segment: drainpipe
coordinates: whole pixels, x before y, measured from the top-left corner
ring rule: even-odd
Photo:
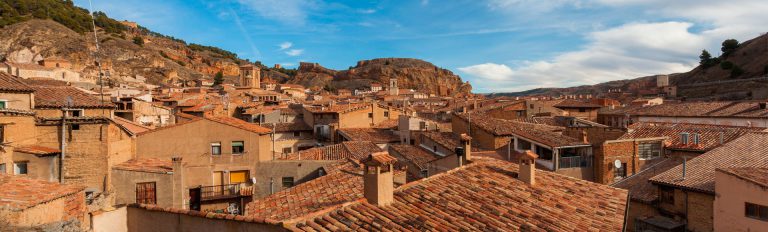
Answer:
[[[274,183],[274,178],[272,177],[270,177],[270,184],[269,188],[270,190],[270,194],[271,196],[274,192],[274,186],[273,181]]]
[[[66,141],[66,116],[67,112],[65,108],[62,108],[61,128],[60,131],[61,135],[60,136],[61,141],[60,143],[60,147],[59,172],[59,182],[63,184],[63,167],[65,155]]]

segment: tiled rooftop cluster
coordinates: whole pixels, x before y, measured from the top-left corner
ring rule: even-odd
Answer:
[[[294,153],[285,158],[291,160],[345,160],[349,159],[354,160],[359,160],[365,157],[369,154],[382,151],[381,148],[369,141],[348,141],[337,144],[313,148]]]
[[[12,210],[23,210],[41,204],[75,194],[84,190],[85,186],[69,184],[61,184],[47,181],[15,176],[0,174],[0,207],[6,207]]]
[[[628,132],[618,139],[631,139],[661,137],[667,137],[667,148],[676,149],[684,149],[688,150],[707,151],[737,138],[747,133],[761,131],[766,128],[743,127],[699,124],[677,123],[659,123],[641,122],[630,125]],[[687,144],[682,143],[681,133],[695,134],[699,134],[699,143],[694,145],[692,136],[689,136],[689,140]]]
[[[477,127],[494,135],[499,136],[507,136],[516,135],[553,147],[588,145],[582,141],[562,134],[563,127],[550,126],[541,124],[535,124],[511,120],[498,119],[482,114],[473,114],[471,117],[471,123],[473,127]],[[457,114],[457,116],[466,121],[469,122],[470,118],[469,114],[464,113],[462,114]]]

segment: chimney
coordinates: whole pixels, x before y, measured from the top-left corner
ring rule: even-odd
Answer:
[[[535,174],[536,170],[535,165],[535,161],[539,156],[530,150],[526,150],[520,158],[518,179],[532,186],[536,185],[535,184]]]
[[[183,164],[182,161],[182,157],[172,157],[172,166],[171,164],[172,172],[172,181],[173,185],[172,186],[173,190],[172,205],[175,208],[185,208],[186,204],[184,203],[185,197],[185,192],[187,192],[185,184]]]
[[[387,206],[393,202],[394,181],[393,176],[393,164],[396,163],[397,159],[391,156],[386,152],[371,153],[368,157],[361,160],[365,168],[363,173],[364,183],[364,196],[369,204],[373,204],[379,206]]]
[[[460,135],[461,147],[457,147],[455,151],[457,155],[458,167],[462,166],[472,159],[471,148],[471,143],[472,137],[466,134],[462,134]]]
[[[585,143],[589,144],[589,142],[588,135],[586,130],[582,130],[581,133],[583,143]]]

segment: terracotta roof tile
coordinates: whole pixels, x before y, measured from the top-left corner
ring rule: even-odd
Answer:
[[[768,148],[768,133],[762,132],[757,132],[744,135],[732,141],[688,161],[686,165],[686,173],[685,178],[682,178],[682,165],[679,165],[650,179],[651,183],[671,186],[684,189],[712,194],[714,194],[715,186],[714,182],[715,170],[718,168],[747,167],[768,168]]]
[[[538,174],[536,185],[532,187],[517,179],[518,166],[508,162],[490,159],[478,159],[472,164],[398,187],[394,193],[394,201],[391,205],[382,207],[369,204],[361,199],[349,201],[345,204],[338,202],[321,211],[288,221],[286,225],[289,230],[298,231],[348,230],[365,231],[517,231],[523,230],[542,231],[621,231],[624,224],[624,215],[627,208],[627,191],[543,171]],[[363,188],[360,184],[355,188]],[[292,204],[291,200],[285,203]]]
[[[84,186],[69,184],[61,184],[44,180],[32,179],[25,177],[0,174],[0,208],[9,208],[12,210],[22,210],[81,192],[86,188]]]
[[[132,133],[133,134],[138,134],[147,131],[151,130],[152,128],[144,126],[124,118],[118,117],[117,116],[112,119],[116,122],[116,123],[122,126]]]
[[[399,141],[399,137],[391,131],[385,129],[363,128],[342,128],[337,130],[341,135],[347,138],[351,141],[370,141],[376,143],[391,143]]]
[[[561,101],[558,103],[553,105],[554,107],[559,108],[602,108],[602,106],[589,102],[578,101],[576,100],[568,99],[566,100]]]
[[[14,148],[15,153],[16,152],[22,152],[24,153],[38,155],[38,156],[55,155],[61,153],[60,149],[55,148],[51,148],[37,145],[29,145],[27,146],[18,147]]]
[[[664,141],[668,143],[664,148],[673,149],[701,151],[707,151],[712,149],[721,145],[721,138],[723,143],[726,143],[750,132],[757,132],[765,129],[763,128],[714,125],[677,123],[659,123],[641,122],[630,125],[628,132],[618,138],[619,140],[628,139],[634,139],[660,137],[669,137]],[[693,137],[689,135],[689,144],[682,144],[680,134],[685,132],[691,134],[700,134],[699,144],[693,144]]]
[[[32,85],[31,87],[35,90],[34,94],[35,100],[35,108],[59,108],[66,107],[68,97],[71,97],[73,103],[72,108],[97,108],[112,109],[116,107],[107,98],[103,104],[98,97],[90,95],[77,88],[69,86],[52,86]]]
[[[388,147],[398,154],[404,158],[403,162],[408,162],[413,164],[420,169],[425,169],[427,166],[427,164],[436,160],[442,158],[442,157],[434,155],[433,153],[426,151],[422,148],[417,146],[404,144],[395,144]]]
[[[263,134],[270,133],[272,129],[268,129],[264,127],[235,118],[231,117],[224,116],[222,117],[215,117],[205,118],[205,119],[216,122],[235,127],[247,130],[256,133]]]
[[[761,109],[758,102],[742,102],[719,101],[715,102],[691,102],[669,103],[639,108],[626,112],[632,115],[652,116],[701,117],[736,117],[759,118],[764,118],[768,117],[768,109]]]
[[[369,154],[384,151],[375,144],[369,141],[347,141],[339,144],[330,145],[322,147],[318,147],[305,150],[294,153],[285,158],[289,160],[348,160],[346,159],[357,161],[368,156]]]
[[[611,185],[614,187],[620,188],[628,190],[633,201],[634,200],[648,203],[652,203],[658,199],[657,187],[650,182],[649,179],[670,169],[682,163],[682,159],[666,158],[659,158],[655,163],[646,165],[648,167],[633,175],[619,181]]]
[[[768,188],[768,167],[733,167],[729,168],[722,168],[717,170],[737,177],[742,179],[764,187]]]
[[[137,159],[133,159],[113,166],[113,169],[131,171],[155,173],[167,174],[172,172],[172,162],[170,159],[150,158],[139,158]]]
[[[302,120],[300,119],[299,119],[295,121],[288,123],[275,123],[274,128],[275,132],[283,132],[304,131],[312,131],[312,127],[311,127]],[[272,129],[274,125],[270,124],[262,124],[263,127]]]
[[[472,113],[471,118],[471,123],[474,129],[476,127],[496,136],[509,136],[516,135],[552,147],[579,146],[588,146],[589,144],[575,138],[563,135],[561,132],[564,128],[539,124],[535,124],[511,120],[507,120],[494,118],[481,113]],[[470,115],[466,113],[460,113],[455,115],[468,123]]]
[[[24,92],[32,92],[35,90],[23,82],[20,78],[16,77],[4,72],[0,72],[0,91]]]
[[[324,107],[316,106],[305,106],[304,108],[311,113],[343,113],[360,110],[366,109],[372,106],[370,103],[354,103],[350,104],[337,104],[330,106],[322,106]]]
[[[386,152],[376,152],[378,153],[373,153],[369,155],[365,158],[359,161],[362,163],[371,166],[378,166],[394,164],[397,162],[397,158],[393,157]]]
[[[256,223],[273,225],[277,225],[279,222],[272,220],[258,217],[250,216],[246,216],[226,214],[220,213],[208,212],[204,212],[185,209],[165,207],[160,207],[156,205],[144,204],[137,204],[135,203],[128,206],[152,211],[165,212],[177,214],[181,214],[196,217],[202,217],[211,219],[228,220],[238,221],[252,223]]]

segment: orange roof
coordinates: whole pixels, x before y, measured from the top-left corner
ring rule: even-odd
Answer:
[[[113,166],[113,169],[131,171],[167,174],[172,173],[172,162],[170,159],[148,158],[140,158],[136,159],[133,159]]]
[[[347,141],[341,143],[322,147],[318,147],[305,150],[294,153],[284,159],[295,160],[299,159],[304,160],[341,160],[350,159],[354,161],[357,161],[367,156],[372,153],[383,151],[382,149],[375,144],[369,141]]]
[[[9,208],[13,210],[22,210],[81,192],[86,188],[84,186],[69,184],[60,184],[43,180],[33,179],[25,177],[0,174],[0,208]],[[83,193],[82,197],[86,197]]]
[[[385,129],[363,128],[344,128],[336,130],[342,135],[350,140],[348,141],[370,141],[376,143],[390,143],[399,141],[399,137],[390,131]]]
[[[397,187],[394,191],[394,202],[387,206],[378,206],[367,203],[362,196],[362,181],[358,174],[352,173],[325,176],[278,193],[267,198],[283,198],[255,202],[248,205],[249,213],[287,222],[284,226],[293,231],[377,231],[385,229],[391,231],[479,231],[488,230],[511,231],[529,230],[536,231],[584,231],[588,230],[621,231],[624,225],[624,216],[627,209],[627,191],[587,181],[570,178],[551,172],[539,171],[535,187],[516,179],[518,166],[509,162],[478,157],[471,164]],[[268,206],[279,207],[284,210],[272,210]]]
[[[144,126],[124,118],[118,117],[117,116],[113,118],[116,123],[122,126],[133,134],[136,134],[151,130],[152,128]]]
[[[0,72],[0,91],[26,92],[32,92],[35,90],[20,80],[20,78],[11,75],[4,72]]]
[[[222,117],[217,117],[205,118],[209,120],[216,122],[235,127],[247,130],[256,133],[263,134],[270,133],[271,130],[261,126],[238,119],[233,117],[224,116]]]
[[[58,153],[62,152],[59,149],[46,147],[35,145],[29,145],[27,146],[17,147],[13,150],[16,152],[20,152],[37,155],[39,156],[60,154]]]

